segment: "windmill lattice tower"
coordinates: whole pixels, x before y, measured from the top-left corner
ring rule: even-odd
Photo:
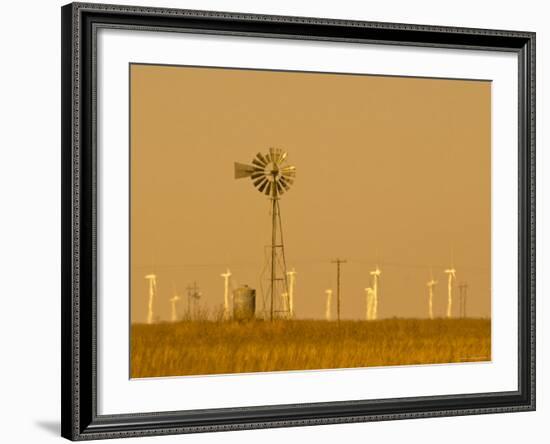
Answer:
[[[288,190],[294,181],[296,170],[294,166],[288,165],[286,161],[287,153],[280,149],[270,148],[268,154],[257,153],[252,161],[252,165],[244,164],[235,162],[235,178],[250,178],[258,191],[268,196],[271,201],[272,230],[270,266],[269,301],[269,316],[272,321],[275,313],[284,311],[274,305],[281,293],[289,293],[283,237],[279,199]],[[288,312],[282,314],[288,317]]]

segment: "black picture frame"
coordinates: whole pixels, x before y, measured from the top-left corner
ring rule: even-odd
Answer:
[[[62,246],[62,436],[71,440],[95,439],[354,422],[525,411],[535,410],[535,33],[529,32],[461,28],[314,18],[259,15],[80,3],[73,3],[62,7],[61,59],[62,105]],[[94,84],[95,40],[98,27],[161,30],[285,38],[514,52],[518,56],[519,126],[518,149],[519,168],[518,199],[519,206],[518,261],[518,391],[335,402],[109,415],[97,415],[96,344],[96,215],[96,179],[97,175],[95,130],[96,106]]]

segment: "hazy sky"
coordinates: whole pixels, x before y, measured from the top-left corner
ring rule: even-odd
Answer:
[[[365,288],[370,285],[369,271],[378,264],[382,271],[379,294],[379,317],[426,317],[430,268],[436,281],[434,304],[435,316],[444,316],[448,287],[444,270],[454,262],[458,282],[468,282],[467,310],[469,316],[491,316],[491,82],[374,76],[131,65],[131,310],[133,323],[145,321],[147,305],[147,283],[143,276],[154,271],[158,277],[158,294],[154,313],[162,319],[170,319],[170,299],[175,291],[185,296],[185,287],[195,280],[202,291],[201,305],[211,310],[223,304],[223,280],[219,275],[229,266],[236,285],[247,284],[259,290],[265,246],[271,244],[270,200],[255,189],[249,179],[234,180],[233,162],[250,163],[257,152],[266,153],[270,146],[284,149],[298,172],[294,186],[280,200],[288,267],[296,267],[295,311],[298,318],[323,318],[326,288],[336,288],[336,266],[329,261],[338,256],[348,260],[342,269],[342,317],[359,319],[365,316]],[[182,314],[188,302],[183,297],[179,308]],[[458,287],[454,306],[458,308]]]

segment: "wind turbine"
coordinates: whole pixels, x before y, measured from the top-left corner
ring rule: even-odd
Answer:
[[[377,319],[378,299],[378,283],[381,273],[381,271],[377,265],[375,270],[370,272],[370,275],[373,276],[373,285],[372,289],[374,294],[373,307],[373,314],[372,319],[375,320]]]
[[[373,288],[369,287],[365,288],[366,296],[366,320],[373,320],[374,297],[374,292]]]
[[[445,273],[448,274],[448,293],[447,314],[447,318],[451,318],[452,316],[452,286],[453,278],[456,282],[456,271],[453,266],[450,268],[445,270]]]
[[[220,276],[224,278],[224,306],[223,317],[226,321],[230,318],[229,303],[229,280],[232,275],[229,269],[227,269],[226,272],[221,274]]]
[[[176,322],[177,320],[177,309],[176,305],[177,303],[180,299],[179,295],[177,293],[170,299],[171,305],[171,318],[172,322]]]
[[[294,268],[286,273],[289,279],[288,300],[289,306],[289,310],[290,318],[294,318],[294,295],[295,277],[297,273],[296,272]]]
[[[331,319],[331,308],[332,296],[333,290],[331,289],[326,289],[325,292],[327,296],[326,306],[325,317],[327,321],[330,321]]]
[[[153,304],[154,298],[157,292],[156,274],[149,274],[145,276],[145,279],[149,281],[149,292],[148,305],[147,324],[153,324]]]
[[[433,288],[438,282],[434,280],[432,274],[430,280],[430,281],[427,282],[428,291],[429,295],[428,303],[429,319],[433,319],[433,295],[434,293]]]

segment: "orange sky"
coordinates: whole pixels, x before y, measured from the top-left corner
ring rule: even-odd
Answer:
[[[347,259],[342,276],[342,318],[365,318],[365,287],[370,285],[368,272],[378,263],[381,269],[379,317],[427,317],[427,282],[432,267],[436,281],[434,314],[444,316],[447,286],[443,270],[453,261],[459,282],[468,282],[467,308],[469,316],[490,316],[491,206],[491,82],[473,81],[140,65],[131,65],[131,322],[145,321],[148,290],[144,275],[153,272],[159,277],[155,314],[161,319],[170,319],[170,298],[175,290],[184,295],[186,286],[196,280],[202,291],[201,306],[213,311],[223,303],[223,280],[219,275],[229,266],[238,285],[245,284],[260,289],[259,277],[265,264],[263,247],[271,242],[270,202],[246,180],[233,178],[233,161],[250,163],[255,154],[274,146],[287,150],[289,162],[297,167],[296,182],[280,201],[288,266],[297,270],[295,305],[297,318],[323,318],[326,288],[335,288],[336,270],[330,259],[339,256]],[[188,303],[184,297],[180,306],[181,314]]]

